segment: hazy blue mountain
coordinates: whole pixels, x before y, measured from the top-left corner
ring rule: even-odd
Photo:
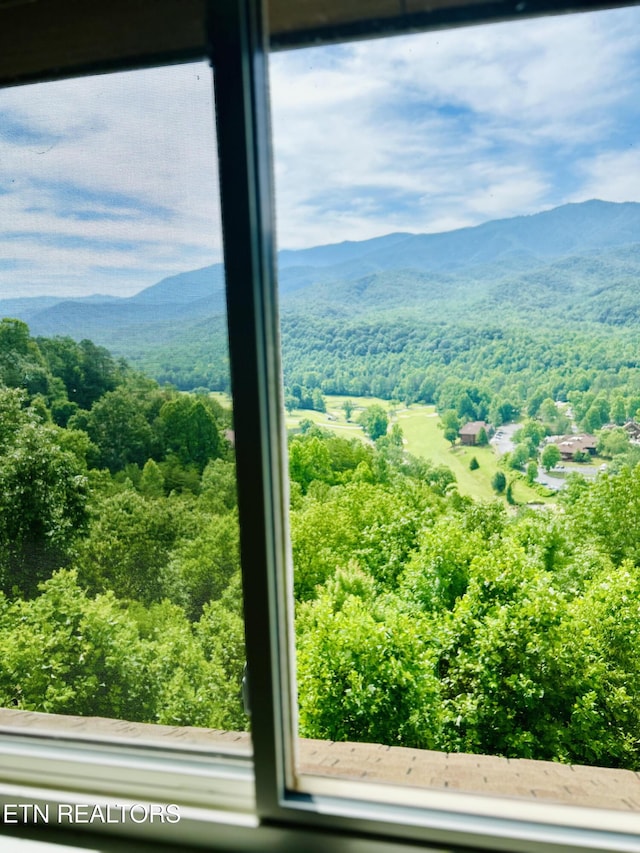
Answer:
[[[640,320],[640,204],[593,201],[571,204],[537,214],[496,221],[440,234],[393,234],[360,242],[350,242],[278,253],[282,316],[359,322],[383,317],[411,323],[436,322],[506,323],[585,322],[613,325],[636,323]],[[205,353],[216,351],[216,359],[224,357],[224,277],[221,263],[166,278],[128,299],[90,297],[72,300],[43,297],[0,301],[0,313],[25,319],[35,335],[65,334],[78,339],[86,337],[142,364],[160,365],[167,376],[174,358],[187,364],[190,352],[198,352],[204,376],[211,360]]]
[[[186,303],[205,298],[219,299],[221,311],[224,306],[224,273],[222,264],[215,264],[200,269],[168,277],[136,294],[128,299],[128,303]]]
[[[0,316],[21,318],[26,322],[41,312],[50,310],[55,306],[61,303],[75,302],[104,304],[106,302],[119,302],[118,297],[101,294],[94,294],[89,296],[76,298],[72,300],[68,297],[57,297],[43,296],[0,299]]]
[[[26,322],[29,322],[30,318],[42,310],[49,309],[64,299],[60,297],[53,297],[41,296],[35,297],[11,298],[0,300],[0,315],[4,317],[13,317],[22,319]]]
[[[47,304],[39,303],[30,310],[30,306],[16,307],[17,315],[28,319],[33,334],[48,336],[59,334],[78,338],[87,337],[104,344],[110,343],[115,336],[122,338],[121,333],[138,334],[158,324],[181,324],[190,319],[225,313],[224,274],[222,264],[217,264],[205,268],[169,277],[131,297],[125,298],[110,297],[102,299],[96,296],[81,299],[51,300]],[[0,300],[0,311],[5,312]]]
[[[422,271],[453,271],[491,264],[520,267],[532,266],[553,258],[581,254],[640,241],[640,203],[617,204],[595,200],[579,204],[571,204],[533,215],[493,221],[477,226],[436,234],[410,235],[386,245],[371,247],[369,240],[362,244],[363,251],[343,262],[323,269],[323,280],[351,278],[382,270],[413,268]]]
[[[206,297],[187,302],[163,302],[124,300],[90,303],[68,300],[58,302],[50,307],[31,314],[28,322],[33,334],[45,336],[68,335],[74,338],[89,338],[99,343],[111,339],[112,335],[134,327],[152,327],[158,324],[181,324],[185,320],[221,313],[220,299],[213,297]]]
[[[281,250],[278,254],[278,262],[280,270],[290,267],[328,267],[338,265],[361,257],[365,254],[389,248],[413,236],[408,233],[394,233],[385,236],[362,241],[345,241],[338,244],[331,244],[299,250]]]

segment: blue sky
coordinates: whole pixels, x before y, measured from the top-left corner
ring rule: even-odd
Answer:
[[[274,54],[271,73],[279,245],[292,248],[373,237],[395,231],[442,231],[593,198],[640,202],[640,8],[542,19]],[[220,260],[221,245],[210,72],[204,63],[10,89],[0,92],[0,298],[32,295],[131,294],[169,275]]]
[[[362,238],[395,231],[440,231],[598,197],[614,201],[640,201],[640,8],[557,17],[361,43],[322,52],[310,50],[276,58],[272,65],[276,163],[281,212],[281,241],[289,245]]]

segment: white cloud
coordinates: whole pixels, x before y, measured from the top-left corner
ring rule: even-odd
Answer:
[[[635,138],[640,120],[640,9],[626,9],[440,32],[277,54],[271,63],[279,243],[292,247],[371,237],[395,231],[439,231],[538,210],[580,198],[640,199],[640,155],[625,148],[623,137]],[[219,260],[221,249],[216,157],[210,69],[198,64],[8,89],[0,92],[0,297],[17,293],[93,291],[131,293],[167,275]],[[4,261],[19,262],[13,271]]]
[[[337,49],[313,49],[275,56],[271,65],[280,243],[288,247],[372,236],[394,230],[427,231],[472,224],[492,218],[531,212],[569,200],[571,191],[566,184],[585,145],[596,151],[609,144],[619,116],[639,108],[638,9],[525,21],[359,43]],[[374,202],[381,192],[393,188],[406,197],[390,199],[387,210],[380,211]],[[345,186],[354,192],[350,205],[343,202]],[[362,215],[367,197],[371,203],[368,217]]]
[[[63,263],[69,281],[84,277],[89,292],[96,290],[130,293],[170,273],[219,260],[221,248],[216,151],[210,69],[202,64],[80,79],[6,90],[0,93],[0,122],[5,111],[24,128],[51,138],[47,141],[0,138],[0,214],[0,256],[30,261],[17,272],[0,271],[0,295],[15,295],[15,287],[33,287],[34,278],[46,283],[38,271]],[[105,242],[102,250],[55,251],[42,245],[41,235],[54,234],[60,239],[84,236]],[[109,266],[117,254],[117,265],[132,270],[131,278],[103,275],[92,267]],[[2,239],[6,232],[34,235],[31,242]],[[129,251],[111,250],[110,244],[125,241],[135,244]]]
[[[630,150],[607,152],[581,162],[579,167],[585,176],[585,181],[579,192],[573,196],[572,201],[581,201],[593,198],[605,198],[610,201],[619,202],[637,201],[640,197],[640,149],[634,148]]]

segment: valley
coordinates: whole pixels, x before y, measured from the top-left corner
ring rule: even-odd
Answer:
[[[594,201],[439,235],[401,234],[280,254],[281,335],[288,446],[299,731],[305,737],[640,769],[640,672],[635,635],[640,614],[640,375],[640,205]],[[222,266],[172,276],[128,299],[12,300],[0,304],[0,405],[0,705],[11,708],[240,731],[250,726],[239,697],[244,655],[241,561]],[[560,465],[562,439],[580,433],[586,441]],[[566,486],[554,493],[535,483],[543,469]],[[502,443],[500,456],[490,444],[492,428]]]

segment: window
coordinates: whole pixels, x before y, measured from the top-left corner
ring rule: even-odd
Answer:
[[[251,740],[241,694],[244,643],[226,326],[212,77],[207,63],[200,62],[5,88],[0,93],[2,164],[2,312],[3,487],[1,566],[3,656],[0,722],[12,784],[31,780],[45,766],[53,767],[60,786],[77,781],[77,762],[98,760],[93,782],[80,785],[87,793],[124,794],[117,762],[133,760],[138,768],[128,773],[129,796],[140,798],[155,770],[171,783],[153,799],[174,800],[174,789],[190,789],[197,803],[202,780],[224,768],[218,802],[237,811],[250,810],[252,799]],[[180,340],[174,337],[169,360],[154,348],[159,336],[141,332],[149,321],[166,334],[184,326],[194,301],[193,323],[202,323],[201,299],[208,305],[212,330],[218,331],[219,370],[214,384],[186,396],[179,387],[203,385],[208,340],[199,358],[179,357]],[[216,637],[223,633],[225,665],[215,652]],[[223,609],[214,616],[206,602],[213,597]],[[200,560],[220,559],[218,573]],[[170,275],[198,268],[187,278]],[[206,589],[218,577],[220,590]],[[5,823],[16,823],[10,808]],[[221,604],[226,590],[230,609]]]
[[[296,431],[289,445],[301,773],[463,791],[593,807],[617,807],[606,779],[621,792],[620,809],[631,807],[636,761],[633,717],[622,723],[611,686],[624,643],[614,627],[602,634],[603,606],[624,626],[623,609],[612,603],[620,593],[635,613],[631,576],[616,574],[598,517],[610,506],[600,480],[575,501],[562,470],[525,477],[528,460],[555,450],[559,435],[576,432],[565,444],[578,448],[608,400],[603,389],[606,341],[615,347],[614,363],[637,334],[634,323],[613,329],[600,308],[624,284],[619,274],[594,275],[593,262],[624,264],[629,236],[620,217],[638,214],[633,179],[620,187],[615,172],[629,162],[627,129],[638,125],[637,70],[639,40],[611,37],[636,31],[637,7],[550,19],[519,21],[272,54],[270,77],[280,246],[280,299],[287,426]],[[635,371],[610,369],[605,375],[622,424],[626,395],[635,409]],[[588,452],[566,468],[595,479],[600,464]],[[510,450],[497,468],[490,423]],[[633,693],[633,664],[619,680]],[[593,662],[606,659],[606,678],[599,680]],[[611,494],[623,487],[624,476],[610,481]],[[503,477],[502,490],[492,488],[493,477]],[[590,784],[576,787],[576,772]]]
[[[316,843],[324,832],[327,848],[392,849],[404,842],[518,850],[584,848],[635,849],[638,826],[615,815],[595,815],[590,829],[583,813],[547,810],[544,816],[502,800],[486,809],[477,798],[421,797],[410,802],[406,792],[389,791],[387,803],[375,802],[367,785],[298,787],[294,759],[295,715],[291,699],[294,694],[288,561],[287,494],[276,302],[274,296],[273,217],[269,157],[270,135],[265,83],[265,54],[260,34],[260,12],[251,4],[213,6],[210,34],[215,67],[222,201],[236,429],[247,642],[252,698],[256,809],[251,808],[250,777],[223,760],[215,768],[205,761],[147,753],[144,759],[96,745],[91,757],[49,742],[27,744],[7,737],[2,754],[12,757],[13,768],[3,769],[6,803],[18,784],[38,787],[40,798],[60,799],[61,791],[77,799],[82,796],[81,766],[101,757],[108,796],[151,794],[164,794],[187,785],[180,797],[185,817],[181,832],[169,837],[166,827],[145,827],[155,838],[249,849],[264,845]],[[105,46],[103,33],[75,56],[67,50],[43,64],[24,61],[35,54],[9,50],[3,77],[26,80],[49,74],[71,72],[123,62],[185,59],[203,50],[202,19],[199,8],[163,21],[161,14],[145,21],[143,3],[136,7],[144,35],[138,42],[116,37]],[[319,20],[289,21],[281,9],[279,29],[274,29],[274,44],[307,43],[317,37],[369,35],[377,30],[456,23],[455,12],[443,10],[405,12],[406,17],[394,19],[395,9],[382,8],[349,17],[356,4],[346,10],[329,10]],[[232,782],[244,785],[244,798],[234,814],[225,796]],[[481,6],[477,12],[464,8],[462,20],[496,13]],[[21,21],[22,6],[9,6],[9,20]],[[84,21],[85,34],[92,35],[95,19]],[[43,19],[41,34],[45,43],[50,20]],[[196,35],[185,25],[196,19]],[[82,12],[72,6],[72,20]],[[170,22],[180,23],[172,33]]]

